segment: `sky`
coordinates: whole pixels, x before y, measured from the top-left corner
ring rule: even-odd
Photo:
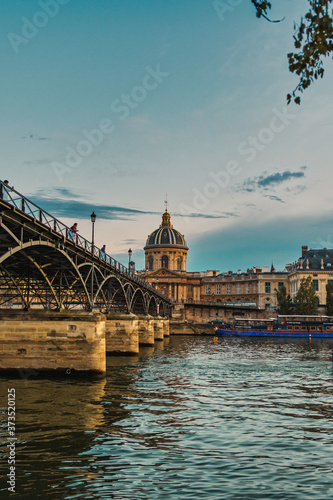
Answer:
[[[144,267],[144,246],[148,235],[159,226],[167,198],[172,225],[185,236],[189,248],[187,266],[188,271],[220,270],[224,271],[274,265],[279,271],[299,257],[302,244],[314,248],[333,247],[332,214],[332,156],[331,152],[333,107],[332,82],[332,61],[326,60],[324,79],[318,81],[303,94],[301,106],[286,104],[286,95],[296,87],[298,79],[288,71],[287,53],[293,50],[293,26],[307,10],[307,0],[281,0],[273,2],[271,18],[284,20],[274,24],[257,18],[250,0],[139,0],[10,0],[0,0],[1,13],[0,22],[1,48],[0,180],[8,179],[15,189],[70,226],[77,221],[80,234],[90,240],[91,232],[90,213],[96,212],[95,241],[99,247],[106,243],[108,253],[125,264],[128,260],[127,251],[131,247],[137,270]]]

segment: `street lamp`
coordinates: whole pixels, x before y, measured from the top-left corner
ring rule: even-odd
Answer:
[[[94,300],[94,259],[92,259],[91,279],[91,306],[93,312]],[[93,211],[91,215],[92,229],[92,257],[94,257],[94,226],[96,219],[96,215]]]
[[[91,215],[90,218],[91,216],[92,228],[92,253],[94,253],[94,226],[96,219],[96,215],[93,211]]]
[[[128,270],[130,274],[130,270],[131,262],[132,252],[131,247],[128,251],[129,261],[128,266]]]

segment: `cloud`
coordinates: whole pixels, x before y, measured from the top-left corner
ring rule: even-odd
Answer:
[[[43,209],[47,211],[57,218],[61,217],[82,219],[89,218],[92,211],[95,211],[99,218],[109,220],[134,220],[138,215],[147,214],[154,214],[154,212],[143,211],[135,209],[118,206],[103,204],[99,204],[82,199],[82,194],[80,195],[69,189],[65,188],[58,188],[50,190],[38,190],[36,194],[31,196],[32,201]]]
[[[282,203],[287,203],[280,198],[274,195],[264,195],[264,197],[268,198],[274,201],[278,201]]]
[[[66,200],[74,198],[81,199],[82,195],[77,194],[73,191],[67,188],[63,188],[61,187],[59,188],[54,188],[51,190],[47,191],[43,191],[41,190],[37,191],[37,196],[39,196],[43,198],[43,199],[51,197],[55,198],[62,199],[62,198]]]
[[[99,218],[109,220],[135,220],[138,216],[145,215],[161,215],[160,212],[140,210],[133,208],[103,204],[98,204],[82,199],[82,194],[78,194],[67,188],[54,188],[56,189],[38,190],[37,193],[31,196],[31,200],[36,204],[57,218],[63,217],[70,218],[89,218],[92,211],[96,213]],[[236,216],[236,213],[227,212],[223,213],[207,213],[171,214],[174,216],[210,219],[222,219]]]
[[[155,214],[155,212],[148,212],[119,206],[105,205],[99,205],[93,202],[88,202],[80,200],[66,200],[59,198],[53,198],[53,199],[41,197],[34,197],[33,201],[42,208],[58,218],[62,217],[82,219],[89,218],[92,211],[96,212],[98,218],[109,220],[134,220],[138,215],[149,214]]]
[[[285,171],[283,171],[285,172],[272,174],[265,177],[266,176],[261,176],[258,178],[257,185],[260,187],[266,187],[274,185],[280,184],[294,178],[298,178],[305,177],[305,175],[304,171],[295,172]]]
[[[141,245],[142,244],[142,240],[140,239],[126,239],[121,242],[127,245],[132,245],[137,244]]]
[[[261,175],[257,177],[249,178],[245,179],[243,183],[238,185],[236,189],[238,191],[253,192],[262,190],[266,191],[269,187],[271,189],[281,184],[294,179],[305,178],[305,171],[307,167],[302,167],[299,171],[292,172],[288,170],[281,172],[277,172],[269,175],[267,171]]]
[[[27,160],[23,162],[25,165],[32,166],[36,166],[43,165],[41,166],[50,165],[52,164],[54,160],[45,158],[44,159],[34,160],[30,160],[32,161]]]
[[[29,139],[42,141],[47,140],[51,140],[51,138],[49,137],[38,136],[37,134],[31,133],[30,134],[26,136],[22,136],[22,139]]]
[[[173,216],[184,217],[198,218],[211,219],[224,219],[232,217],[236,217],[239,216],[235,213],[231,212],[226,212],[222,213],[210,213],[212,214],[206,213],[185,213],[187,214],[179,213],[174,213]]]

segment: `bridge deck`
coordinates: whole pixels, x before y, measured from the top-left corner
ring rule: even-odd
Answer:
[[[107,310],[116,308],[133,312],[158,312],[161,305],[164,311],[171,305],[167,298],[109,255],[102,253],[100,249],[81,236],[73,234],[70,228],[12,188],[0,182],[0,305],[19,304],[26,309],[33,305],[46,308],[81,307],[90,308],[97,307]]]

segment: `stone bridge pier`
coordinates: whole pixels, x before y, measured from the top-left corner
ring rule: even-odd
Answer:
[[[105,331],[106,337],[106,354],[118,354],[129,355],[138,354],[139,350],[139,333],[138,329],[139,319],[135,314],[110,313],[106,315]]]
[[[160,316],[158,316],[154,318],[154,340],[157,341],[164,340],[164,327],[163,318]]]
[[[138,318],[138,325],[139,341],[139,345],[146,346],[153,346],[155,341],[154,336],[154,318],[150,315],[139,315]]]
[[[65,311],[57,312],[41,310],[24,311],[20,310],[0,311],[0,371],[30,370],[43,373],[62,374],[71,374],[76,373],[87,374],[102,376],[106,373],[105,315],[82,311]]]
[[[0,372],[6,372],[29,371],[33,374],[41,373],[68,376],[78,374],[83,375],[104,376],[106,372],[106,355],[137,355],[141,346],[152,346],[169,335],[169,319],[158,316],[113,313],[106,314],[87,312],[82,310],[63,311],[31,310],[27,311],[10,309],[1,309],[0,314]]]

